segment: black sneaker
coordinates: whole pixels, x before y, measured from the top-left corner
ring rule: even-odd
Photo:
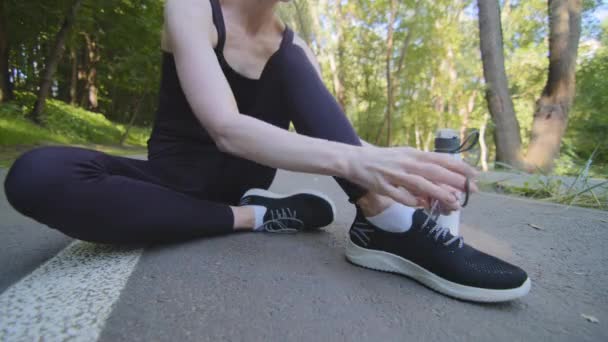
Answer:
[[[311,230],[321,228],[329,225],[334,221],[335,213],[335,207],[332,201],[327,197],[320,193],[312,191],[303,191],[288,195],[282,195],[261,189],[251,189],[244,194],[241,199],[239,205],[254,205],[263,206],[267,208],[262,227],[256,227],[256,230],[262,229],[268,232],[279,233],[294,233],[301,230]]]
[[[418,210],[414,213],[412,226],[409,231],[402,233],[395,233],[384,231],[370,223],[358,209],[356,218],[350,230],[350,237],[346,250],[346,256],[349,261],[357,265],[377,270],[396,273],[407,276],[445,295],[465,300],[483,302],[498,302],[512,300],[526,295],[530,290],[531,282],[526,273],[520,268],[477,250],[464,243],[462,238],[450,234],[448,228],[440,227],[422,210]]]

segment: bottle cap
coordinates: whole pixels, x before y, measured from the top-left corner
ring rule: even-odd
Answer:
[[[459,133],[456,130],[444,128],[446,129],[441,129],[437,130],[436,134],[435,143],[435,151],[438,152],[449,153],[449,152],[458,150],[460,143]]]

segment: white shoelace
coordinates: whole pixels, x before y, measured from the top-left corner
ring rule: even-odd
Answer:
[[[444,240],[446,239],[446,235],[450,232],[449,228],[440,226],[437,224],[437,220],[440,214],[439,207],[439,201],[435,200],[432,205],[430,210],[427,214],[427,218],[422,225],[422,229],[429,229],[427,234],[433,237],[435,241]],[[457,240],[459,244],[458,247],[462,248],[464,244],[464,240],[462,236],[454,236],[446,242],[442,242],[444,246],[448,246]],[[431,222],[436,223],[431,228]]]
[[[296,211],[289,208],[281,208],[277,209],[270,210],[271,219],[263,223],[263,228],[266,232],[277,233],[293,233],[297,232],[300,228],[294,228],[294,225],[301,228],[304,224],[303,221],[298,219]]]

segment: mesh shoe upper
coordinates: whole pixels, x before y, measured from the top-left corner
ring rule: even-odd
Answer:
[[[443,229],[438,230],[436,223],[428,218],[427,214],[420,210],[415,212],[411,229],[403,233],[393,233],[382,230],[372,225],[358,210],[356,219],[350,231],[350,237],[353,243],[363,248],[383,251],[400,256],[437,275],[452,282],[468,286],[491,289],[510,289],[519,287],[526,281],[527,275],[522,269],[478,250],[462,242],[461,238],[452,236],[447,230]]]
[[[334,214],[332,206],[326,199],[314,194],[303,192],[281,198],[276,198],[260,195],[251,195],[243,197],[240,202],[240,205],[257,205],[266,207],[267,209],[264,219],[265,230],[271,232],[294,232],[298,230],[314,229],[326,226],[332,223],[334,219]]]

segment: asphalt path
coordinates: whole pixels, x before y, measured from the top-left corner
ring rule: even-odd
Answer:
[[[338,215],[335,223],[321,232],[279,236],[260,233],[244,233],[158,246],[115,247],[74,241],[14,211],[0,193],[0,341],[48,340],[107,341],[401,341],[407,340],[492,341],[534,340],[608,341],[608,274],[607,270],[608,214],[601,211],[557,205],[491,194],[476,194],[463,214],[462,232],[467,242],[527,269],[533,283],[531,293],[522,299],[499,305],[479,305],[445,297],[401,276],[367,270],[349,264],[343,256],[347,230],[354,217],[354,209],[329,177],[280,172],[271,190],[283,193],[304,188],[322,190],[337,203]],[[7,173],[0,169],[0,181]]]

